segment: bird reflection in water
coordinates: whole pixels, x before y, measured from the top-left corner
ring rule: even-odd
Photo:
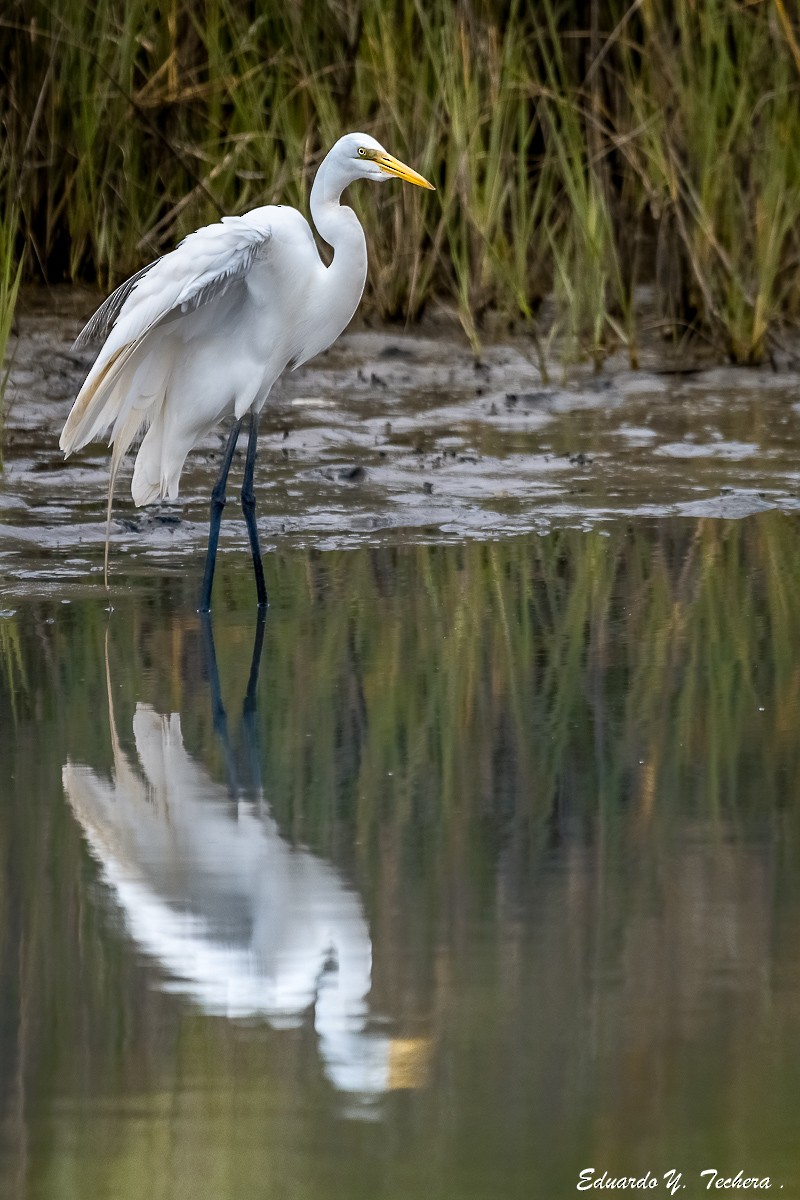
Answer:
[[[251,798],[242,798],[222,700],[210,617],[204,615],[202,632],[215,726],[225,753],[229,787],[218,783],[185,751],[178,712],[163,716],[141,701],[136,707],[132,730],[140,769],[135,768],[120,746],[113,705],[107,641],[106,676],[114,771],[110,781],[86,766],[68,762],[63,769],[64,790],[89,846],[117,900],[133,940],[169,977],[168,989],[191,998],[204,1012],[235,1018],[264,1018],[275,1028],[297,1028],[311,1011],[324,1071],[337,1089],[370,1100],[393,1088],[415,1086],[424,1081],[425,1041],[393,1039],[382,1029],[371,1027],[367,998],[371,988],[372,944],[360,899],[335,868],[307,850],[292,846],[281,834],[261,792],[255,720],[257,684],[265,630],[263,613],[258,620],[242,717],[242,732],[253,782]]]

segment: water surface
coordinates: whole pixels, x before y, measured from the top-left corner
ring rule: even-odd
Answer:
[[[560,1197],[574,1194],[579,1170],[685,1172],[687,1200],[705,1193],[696,1172],[709,1167],[769,1176],[798,1195],[796,1084],[800,1067],[800,743],[800,529],[794,516],[769,511],[735,521],[672,517],[459,545],[386,545],[325,552],[291,546],[267,560],[272,609],[259,629],[245,557],[222,556],[213,624],[205,627],[193,610],[199,563],[184,574],[141,572],[122,554],[116,563],[113,612],[98,592],[52,578],[38,598],[10,589],[0,624],[0,1195],[31,1200],[107,1197]]]

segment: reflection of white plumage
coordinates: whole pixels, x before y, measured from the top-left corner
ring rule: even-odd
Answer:
[[[170,976],[170,988],[188,995],[207,1012],[235,1017],[264,1016],[276,1027],[298,1025],[304,1013],[311,1008],[327,1077],[343,1091],[375,1095],[389,1088],[390,1038],[368,1027],[367,997],[371,986],[371,941],[359,899],[331,866],[308,851],[289,846],[262,805],[237,801],[235,811],[225,787],[214,783],[184,750],[179,715],[162,716],[140,703],[132,723],[143,778],[134,771],[119,746],[111,715],[115,769],[113,782],[102,779],[88,767],[67,763],[62,773],[65,791],[93,852],[116,895],[133,939]]]

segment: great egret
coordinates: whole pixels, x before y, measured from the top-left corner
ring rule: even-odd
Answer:
[[[178,496],[180,475],[188,452],[222,419],[233,414],[234,421],[212,496],[208,547],[199,608],[209,610],[226,482],[244,417],[249,413],[249,435],[241,499],[252,552],[259,606],[268,604],[256,524],[253,482],[259,415],[275,382],[287,366],[297,367],[332,344],[352,319],[363,292],[368,267],[365,234],[353,210],[339,204],[343,190],[360,177],[379,182],[395,177],[434,191],[432,185],[367,134],[350,133],[338,140],[320,165],[311,191],[310,210],[319,235],[335,250],[331,266],[324,265],[307,221],[293,207],[268,205],[197,230],[170,252],[126,281],[101,305],[77,339],[76,348],[105,341],[77,397],[59,443],[66,456],[111,427],[112,453],[109,487],[104,577],[108,576],[108,543],[113,486],[121,460],[142,427],[148,427],[136,459],[131,491],[136,506]]]

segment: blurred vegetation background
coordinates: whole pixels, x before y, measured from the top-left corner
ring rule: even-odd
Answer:
[[[642,333],[656,329],[676,338],[694,331],[736,362],[759,362],[800,312],[800,22],[783,0],[429,0],[307,0],[277,5],[257,0],[6,0],[0,24],[0,350],[8,332],[21,268],[25,280],[89,281],[107,289],[201,224],[264,203],[283,201],[305,208],[313,172],[327,148],[347,129],[365,129],[436,182],[436,196],[405,188],[353,189],[350,198],[367,228],[372,260],[364,311],[377,318],[418,317],[433,299],[455,311],[474,346],[484,331],[526,325],[545,350],[556,340],[563,353],[603,359],[610,347],[627,346],[634,363]]]

